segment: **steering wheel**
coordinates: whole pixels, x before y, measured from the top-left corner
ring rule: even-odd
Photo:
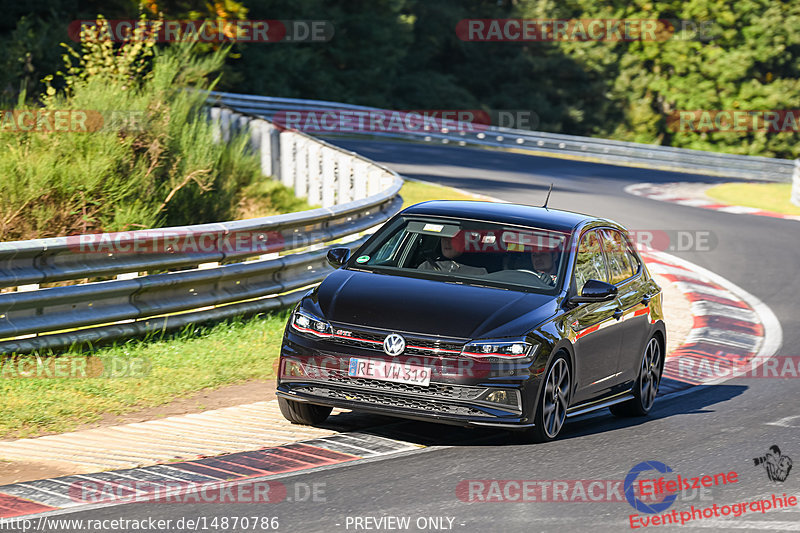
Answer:
[[[522,272],[533,275],[544,285],[548,287],[553,287],[553,281],[549,274],[544,272],[533,271],[528,269],[516,269],[518,272]]]

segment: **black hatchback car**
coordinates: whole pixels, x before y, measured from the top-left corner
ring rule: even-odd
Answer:
[[[314,425],[324,421],[334,407],[447,423],[523,430],[532,441],[556,439],[566,418],[608,407],[617,415],[646,415],[655,401],[663,367],[666,337],[660,287],[654,282],[623,227],[609,220],[552,209],[489,202],[431,201],[408,207],[390,220],[351,256],[348,248],[330,249],[327,260],[337,269],[298,303],[286,327],[280,358],[277,394],[282,414],[293,423]]]

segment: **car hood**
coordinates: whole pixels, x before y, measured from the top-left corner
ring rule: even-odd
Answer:
[[[330,322],[378,328],[386,330],[469,339],[474,338],[510,337],[523,335],[557,312],[556,296],[457,284],[431,280],[340,269],[328,276],[312,295],[325,318]]]

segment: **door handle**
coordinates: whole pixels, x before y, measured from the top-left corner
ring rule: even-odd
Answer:
[[[613,313],[613,315],[612,315],[616,320],[620,320],[622,318],[623,314],[623,310],[619,308],[617,308]]]

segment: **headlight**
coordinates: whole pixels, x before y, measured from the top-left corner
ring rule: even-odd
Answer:
[[[332,327],[328,322],[317,317],[299,308],[293,313],[291,323],[294,330],[305,334],[309,334],[320,337],[328,337],[332,336]]]
[[[465,345],[460,354],[473,357],[492,357],[515,358],[522,358],[531,356],[535,354],[539,345],[535,345],[522,340],[512,341],[507,341],[482,340],[471,342]]]

